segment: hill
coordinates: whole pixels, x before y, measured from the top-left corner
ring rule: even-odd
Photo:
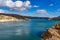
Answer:
[[[0,22],[4,22],[11,21],[20,21],[27,20],[27,18],[20,15],[14,14],[12,14],[0,13]]]

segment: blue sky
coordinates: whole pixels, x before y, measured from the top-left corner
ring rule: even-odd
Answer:
[[[0,0],[0,13],[7,13],[18,14],[28,16],[32,16],[45,17],[53,17],[60,16],[60,0]]]

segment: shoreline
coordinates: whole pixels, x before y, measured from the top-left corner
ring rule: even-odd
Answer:
[[[60,22],[59,22],[51,28],[48,28],[46,32],[41,35],[41,36],[43,39],[44,40],[60,40]]]
[[[24,20],[0,20],[0,23],[5,22],[13,22],[22,21],[26,21]]]

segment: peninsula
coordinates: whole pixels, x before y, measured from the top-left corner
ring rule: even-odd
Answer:
[[[0,13],[0,22],[5,22],[16,21],[22,21],[27,20],[27,18],[20,15],[14,14],[12,14]]]

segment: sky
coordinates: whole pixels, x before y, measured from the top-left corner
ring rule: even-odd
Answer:
[[[4,13],[13,14],[17,14],[27,16],[31,16],[44,17],[55,17],[60,16],[60,0],[0,0],[0,13]]]

